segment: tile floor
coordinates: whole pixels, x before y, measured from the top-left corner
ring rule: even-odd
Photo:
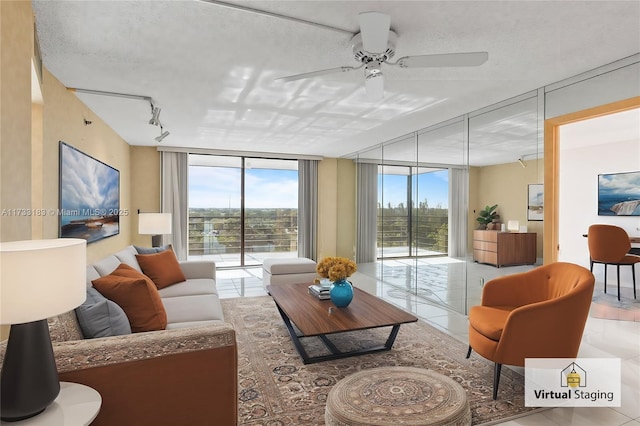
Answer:
[[[523,271],[532,267],[507,267],[499,268],[446,258],[385,260],[380,262],[357,265],[363,278],[376,287],[373,291],[380,297],[413,313],[421,319],[466,343],[467,339],[467,317],[459,312],[465,312],[465,296],[468,300],[466,307],[479,303],[483,283],[496,276]],[[602,319],[589,316],[579,353],[579,357],[616,357],[622,359],[622,406],[613,408],[554,408],[498,424],[512,426],[576,425],[583,426],[640,426],[640,322]],[[262,269],[258,267],[240,269],[217,269],[218,290],[222,298],[259,296],[266,295],[262,285]],[[601,278],[597,274],[596,292],[603,292]],[[631,294],[631,288],[623,288],[623,294]],[[466,289],[464,282],[472,283]]]

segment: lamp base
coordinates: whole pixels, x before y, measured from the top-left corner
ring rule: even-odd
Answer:
[[[51,343],[47,319],[33,322],[13,325],[11,327],[0,377],[0,420],[9,422],[23,420],[38,415],[55,400],[60,390],[60,385]]]
[[[162,235],[152,235],[152,247],[160,247],[162,244]]]

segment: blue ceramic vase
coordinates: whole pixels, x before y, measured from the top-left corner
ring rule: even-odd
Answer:
[[[338,308],[346,307],[350,304],[353,298],[353,288],[350,282],[345,279],[343,279],[333,283],[330,289],[330,299]]]

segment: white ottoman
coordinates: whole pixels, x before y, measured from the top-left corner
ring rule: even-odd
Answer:
[[[316,272],[316,262],[307,258],[268,258],[263,261],[263,284],[266,289],[267,285],[287,284],[307,282],[311,282],[319,276]]]

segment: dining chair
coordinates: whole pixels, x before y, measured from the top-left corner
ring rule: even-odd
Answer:
[[[618,300],[620,300],[620,265],[627,265],[631,266],[634,300],[636,296],[635,264],[640,262],[640,256],[628,253],[632,250],[629,236],[623,228],[614,225],[602,224],[594,224],[589,227],[587,236],[590,256],[590,269],[593,273],[593,267],[595,263],[604,264],[604,293],[607,293],[607,265],[615,265],[617,269]]]

